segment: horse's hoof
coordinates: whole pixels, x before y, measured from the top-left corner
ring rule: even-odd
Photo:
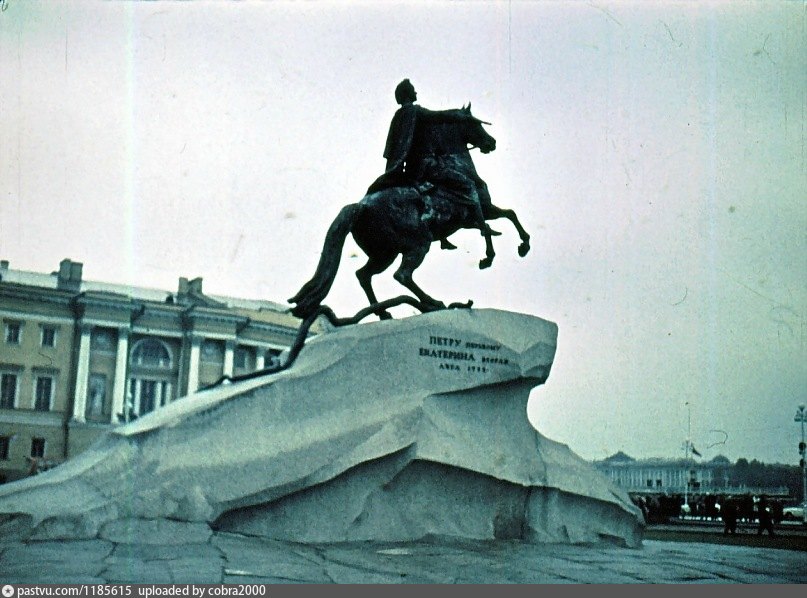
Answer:
[[[479,261],[479,269],[485,269],[491,266],[494,259],[490,258],[485,258]]]
[[[388,311],[384,310],[385,311],[382,311],[377,314],[381,321],[382,320],[389,320],[393,319],[393,317]]]
[[[520,245],[518,249],[518,253],[520,257],[523,257],[529,252],[530,248],[530,244],[526,242],[525,242]]]

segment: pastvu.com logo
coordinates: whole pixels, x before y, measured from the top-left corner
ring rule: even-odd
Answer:
[[[2,588],[2,596],[5,598],[9,598],[15,594],[13,586],[9,585],[4,585]]]

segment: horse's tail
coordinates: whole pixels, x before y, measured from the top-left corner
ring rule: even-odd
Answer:
[[[325,238],[324,244],[320,259],[314,276],[288,301],[296,304],[290,312],[295,316],[304,319],[316,310],[327,295],[335,279],[341,259],[341,255],[345,240],[361,208],[360,204],[355,203],[344,206],[329,228]]]

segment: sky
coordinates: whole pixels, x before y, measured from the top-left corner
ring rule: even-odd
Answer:
[[[623,451],[634,457],[680,457],[687,432],[705,460],[718,455],[796,464],[800,430],[793,415],[807,400],[807,155],[804,144],[807,103],[807,14],[801,2],[304,2],[165,2],[0,0],[0,256],[17,269],[51,273],[65,257],[84,263],[84,279],[176,290],[178,277],[203,277],[206,293],[286,302],[314,272],[328,225],[344,205],[358,201],[384,167],[383,148],[395,104],[393,88],[405,76],[414,83],[420,104],[433,109],[457,108],[468,102],[497,140],[496,152],[473,157],[496,205],[513,208],[532,237],[532,251],[518,258],[518,236],[506,221],[495,222],[497,257],[489,270],[477,270],[485,249],[477,232],[464,231],[451,238],[460,249],[441,252],[435,244],[414,278],[428,293],[447,302],[474,300],[474,305],[531,314],[559,324],[558,349],[549,381],[532,392],[527,415],[539,431],[590,460]],[[337,280],[326,302],[343,317],[367,305],[353,272],[364,263],[362,251],[349,238]],[[402,294],[392,269],[373,280],[380,299]]]

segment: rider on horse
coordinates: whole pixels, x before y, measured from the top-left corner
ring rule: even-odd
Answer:
[[[450,156],[436,156],[428,152],[428,141],[420,138],[420,123],[427,120],[433,123],[456,121],[457,110],[432,111],[415,104],[417,93],[409,80],[405,79],[395,88],[395,99],[401,106],[396,112],[391,122],[384,153],[387,163],[386,171],[368,188],[368,194],[390,187],[412,185],[422,193],[436,185],[453,195],[455,200],[472,206],[474,219],[483,235],[499,235],[485,222],[480,199],[480,189],[487,194],[486,185],[481,179],[477,181],[455,167]],[[423,220],[433,217],[427,200]],[[454,248],[443,240],[444,248]]]
[[[372,278],[388,268],[401,256],[394,278],[415,296],[421,312],[445,308],[446,304],[430,296],[414,282],[413,273],[422,264],[434,240],[440,240],[443,247],[446,238],[460,229],[482,227],[486,249],[485,258],[479,261],[479,269],[489,268],[495,255],[490,232],[481,217],[492,220],[504,217],[513,223],[522,241],[517,253],[523,257],[529,250],[529,235],[520,224],[514,211],[492,205],[486,185],[477,174],[469,149],[475,147],[486,153],[496,150],[496,141],[483,127],[484,122],[473,116],[469,105],[460,109],[435,112],[414,105],[416,94],[410,82],[404,80],[396,90],[396,98],[401,105],[393,120],[385,154],[389,168],[372,186],[360,201],[344,206],[328,228],[315,273],[288,302],[295,304],[291,311],[294,316],[305,319],[314,318],[325,308],[322,303],[329,293],[335,280],[346,239],[350,234],[368,258],[367,263],[356,271],[356,276],[374,312],[383,319],[391,317],[377,297],[372,287]],[[429,187],[433,188],[425,198],[424,191]]]

